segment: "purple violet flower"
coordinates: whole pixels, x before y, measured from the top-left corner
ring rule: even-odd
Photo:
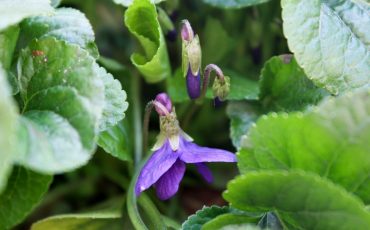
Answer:
[[[201,93],[201,80],[200,76],[201,60],[201,49],[198,35],[194,34],[194,33],[188,20],[183,20],[183,25],[181,30],[182,46],[182,69],[184,77],[186,77],[186,81],[187,91],[190,98],[193,99],[200,97]]]
[[[164,113],[160,113],[160,133],[157,138],[157,142],[152,149],[154,152],[143,167],[139,175],[135,188],[136,197],[138,196],[145,190],[149,188],[153,185],[156,189],[157,195],[160,199],[165,200],[173,196],[178,191],[180,182],[184,175],[186,167],[185,163],[194,163],[198,171],[208,183],[212,182],[213,178],[211,172],[205,163],[208,162],[236,162],[236,158],[233,153],[224,150],[199,146],[193,143],[193,139],[182,130],[179,126],[174,107],[170,110],[168,110]],[[158,98],[166,98],[167,104],[169,99],[167,95],[163,93],[157,96],[154,102],[156,107],[158,106],[162,109],[168,107],[162,101],[156,99]]]

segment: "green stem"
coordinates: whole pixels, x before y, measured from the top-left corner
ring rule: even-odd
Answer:
[[[139,168],[137,167],[135,174],[130,183],[128,192],[127,197],[127,208],[128,214],[133,225],[137,230],[147,230],[148,228],[142,219],[138,208],[137,204],[138,202],[143,209],[150,222],[151,229],[166,229],[165,224],[162,219],[161,215],[153,203],[146,194],[142,193],[140,198],[138,201],[135,192],[135,187],[139,173],[143,165],[142,163]],[[147,157],[146,161],[150,157]]]
[[[131,83],[133,107],[134,129],[134,133],[135,139],[134,137],[135,144],[134,142],[135,150],[134,149],[135,157],[135,165],[137,166],[141,160],[142,158],[142,151],[143,153],[142,145],[143,141],[142,128],[142,121],[141,106],[140,93],[141,83],[140,81],[141,79],[137,74],[132,76]]]
[[[143,125],[143,151],[145,155],[147,152],[148,143],[149,129],[150,115],[152,110],[154,106],[153,102],[149,102],[146,107],[145,109]]]
[[[139,170],[138,169],[131,181],[128,192],[127,199],[127,208],[128,214],[132,223],[136,230],[146,230],[148,229],[142,219],[139,212],[137,205],[137,201],[135,191],[135,186],[136,182],[139,172]]]

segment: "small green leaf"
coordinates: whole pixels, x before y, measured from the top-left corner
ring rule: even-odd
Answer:
[[[123,200],[113,200],[116,203],[108,202],[100,207],[95,208],[96,210],[83,213],[79,214],[69,214],[53,216],[39,221],[32,225],[31,230],[78,230],[82,229],[87,230],[95,230],[106,229],[117,230],[122,229],[123,224],[121,211],[123,204]]]
[[[3,193],[0,196],[0,230],[10,229],[17,224],[23,220],[35,207],[41,200],[42,197],[47,191],[53,177],[46,175],[41,175],[21,167],[15,167],[12,173],[7,186]]]
[[[229,201],[232,206],[247,211],[259,211],[263,212],[275,210],[282,221],[293,229],[315,229],[319,230],[336,229],[370,229],[370,213],[365,210],[365,206],[359,200],[339,186],[334,185],[330,181],[313,174],[297,171],[286,172],[278,171],[268,171],[266,172],[253,172],[240,176],[232,181],[228,185],[228,189],[224,194],[225,199]]]
[[[274,113],[267,116],[263,116],[250,131],[242,144],[242,148],[238,155],[238,166],[242,173],[264,169],[281,169],[285,170],[298,169],[314,172],[341,185],[349,191],[359,196],[368,205],[370,201],[370,157],[369,153],[370,145],[369,141],[370,135],[370,103],[368,90],[360,90],[355,93],[324,101],[318,107],[303,114],[299,112],[288,114],[283,113],[279,114]]]
[[[17,114],[15,105],[11,96],[6,77],[4,70],[1,67],[1,62],[0,65],[0,195],[3,190],[6,184],[7,179],[12,165],[16,142],[17,122]]]
[[[239,149],[240,147],[242,137],[246,134],[248,130],[254,123],[260,115],[260,109],[255,105],[244,102],[234,101],[228,103],[227,108],[227,114],[230,119],[230,136],[234,146]]]
[[[246,7],[255,5],[267,2],[270,0],[204,0],[202,1],[208,4],[219,8],[234,9]]]
[[[325,90],[317,87],[309,80],[303,71],[298,65],[292,55],[283,55],[271,58],[270,60],[266,62],[264,67],[262,70],[260,79],[260,100],[263,106],[266,110],[283,111],[301,110],[310,105],[316,104],[324,97],[329,94]]]
[[[253,216],[246,213],[242,211],[225,206],[224,207],[214,206],[208,207],[203,207],[203,209],[199,210],[194,214],[188,217],[188,218],[182,225],[182,230],[218,229],[227,224],[227,223],[232,224],[257,222],[260,216],[257,214]]]
[[[99,76],[103,79],[105,87],[105,105],[103,109],[103,112],[99,127],[100,131],[104,131],[113,126],[114,126],[121,120],[125,117],[125,112],[128,107],[128,103],[126,100],[127,96],[125,91],[122,88],[121,84],[118,80],[114,79],[112,75],[106,72],[105,68],[99,67]]]
[[[117,122],[119,123],[114,126],[109,128],[105,131],[99,134],[98,145],[104,149],[104,151],[124,161],[132,161],[132,157],[130,154],[130,148],[129,150],[130,142],[130,137],[128,127],[128,120]]]
[[[99,55],[98,50],[94,42],[95,38],[93,29],[85,15],[79,11],[75,9],[69,8],[60,8],[56,9],[54,14],[50,15],[32,17],[27,19],[21,23],[21,27],[23,42],[27,45],[29,41],[35,38],[41,38],[51,36],[64,41],[74,44],[76,44],[89,51],[91,55],[97,58]]]
[[[148,1],[150,0],[135,0],[125,13],[125,23],[131,33],[138,39],[144,50],[144,54],[134,53],[131,57],[132,62],[143,75],[147,82],[152,83],[158,82],[170,76],[171,72],[166,45],[157,17],[156,6]]]
[[[17,24],[25,18],[32,16],[43,14],[49,14],[53,12],[53,8],[50,5],[49,0],[1,0],[0,17],[0,31],[1,31],[10,26]]]
[[[71,170],[86,163],[96,148],[95,140],[104,105],[104,81],[100,68],[89,54],[78,46],[50,37],[32,41],[28,47],[21,52],[18,63],[18,76],[20,84],[21,95],[24,105],[25,120],[23,128],[23,142],[31,141],[29,145],[25,145],[19,156],[18,162],[28,166],[37,171],[48,173],[59,173]],[[31,140],[35,137],[33,132],[37,133],[40,138],[37,143]],[[42,146],[43,151],[37,149]]]
[[[369,86],[370,82],[369,74],[370,70],[370,5],[364,1],[355,1],[347,0],[337,1],[315,0],[310,1],[304,0],[284,0],[281,2],[283,10],[282,13],[284,33],[288,40],[289,47],[294,53],[298,63],[305,71],[308,77],[317,85],[325,88],[332,93],[336,94],[349,90],[365,86]]]
[[[13,55],[14,50],[16,45],[19,33],[19,27],[17,26],[11,26],[5,30],[0,32],[0,62],[5,70],[9,70],[12,61]]]

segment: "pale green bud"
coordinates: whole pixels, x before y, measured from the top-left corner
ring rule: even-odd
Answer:
[[[212,88],[214,97],[218,97],[221,101],[225,100],[229,93],[230,89],[230,78],[226,76],[224,76],[224,81],[220,80],[217,76],[215,79]]]

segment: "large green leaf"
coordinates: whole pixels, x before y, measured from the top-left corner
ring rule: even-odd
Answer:
[[[75,9],[69,8],[61,8],[56,10],[54,14],[50,15],[32,17],[25,20],[21,25],[23,42],[27,43],[34,38],[41,38],[49,36],[52,36],[60,40],[63,40],[73,44],[76,44],[89,51],[96,59],[99,55],[98,50],[94,42],[94,32],[88,20],[83,13]]]
[[[95,140],[104,105],[104,87],[103,76],[100,76],[101,70],[94,60],[87,52],[76,45],[71,44],[49,37],[43,39],[32,41],[28,47],[21,52],[18,64],[18,77],[20,84],[21,96],[24,104],[23,109],[24,114],[22,134],[23,151],[19,155],[19,162],[35,170],[47,173],[58,173],[71,170],[86,163],[95,149]],[[31,141],[37,136],[37,141]]]
[[[16,108],[12,99],[8,85],[5,73],[0,64],[0,193],[4,189],[12,163],[13,159],[13,155],[15,151],[16,139],[17,123],[17,119]]]
[[[132,157],[130,153],[130,142],[131,138],[129,134],[130,133],[128,129],[129,125],[127,120],[118,122],[118,124],[104,131],[99,134],[98,145],[104,149],[108,153],[124,161],[132,161]]]
[[[78,230],[82,229],[87,230],[103,230],[101,229],[117,230],[121,229],[124,224],[122,219],[122,215],[121,211],[123,204],[122,200],[115,199],[110,202],[103,204],[99,207],[94,208],[95,210],[79,214],[69,214],[53,216],[39,221],[32,225],[31,230]]]
[[[171,72],[166,45],[157,17],[156,7],[148,0],[135,0],[125,13],[125,23],[131,33],[138,39],[144,50],[144,54],[134,53],[131,57],[132,62],[143,75],[147,82],[152,83],[158,82],[170,76]]]
[[[119,81],[113,78],[112,74],[107,73],[105,69],[101,67],[99,70],[99,74],[104,81],[105,91],[105,105],[103,109],[103,112],[99,127],[100,131],[104,131],[111,127],[115,126],[117,123],[125,117],[125,112],[128,107],[128,102],[126,101],[127,97],[126,93],[123,89]]]
[[[317,85],[325,88],[335,94],[348,90],[365,86],[370,84],[370,79],[369,75],[370,69],[370,3],[363,1],[341,0],[334,1],[318,0],[306,1],[308,0],[282,0],[283,13],[282,11],[284,33],[288,39],[288,43],[290,48],[294,53],[298,63],[302,66],[308,76]]]
[[[188,217],[188,218],[182,225],[181,229],[186,230],[214,229],[218,229],[226,225],[236,224],[243,223],[250,223],[257,222],[261,215],[253,215],[255,216],[248,215],[244,212],[227,206],[222,207],[216,206],[211,206],[209,207],[204,207],[200,210],[199,210],[194,214]]]
[[[40,201],[42,197],[47,190],[52,179],[52,176],[42,175],[38,174],[24,168],[20,167],[15,167],[12,173],[7,186],[3,193],[0,196],[0,230],[5,230],[9,229],[17,224],[25,218],[27,214],[29,214]]]
[[[0,17],[0,31],[1,31],[10,26],[17,24],[25,18],[32,16],[43,14],[49,14],[53,12],[53,8],[50,5],[49,0],[1,0]]]
[[[352,195],[340,187],[335,185],[328,180],[313,174],[297,171],[286,172],[278,171],[268,171],[266,172],[253,172],[240,176],[229,183],[227,191],[224,194],[225,199],[229,201],[231,205],[237,208],[248,211],[266,211],[275,210],[282,221],[291,229],[315,229],[319,230],[336,229],[370,229],[370,214],[362,203]]]
[[[202,1],[213,6],[221,8],[229,8],[231,9],[235,8],[239,8],[251,6],[267,2],[270,0],[204,0]]]
[[[242,149],[238,154],[239,169],[244,173],[252,170],[271,169],[282,169],[286,170],[298,168],[307,171],[312,171],[341,185],[349,191],[361,197],[366,204],[370,204],[370,157],[369,153],[370,145],[370,92],[365,89],[349,95],[344,95],[338,98],[326,100],[317,107],[303,114],[299,112],[288,114],[283,113],[279,114],[273,113],[258,120],[255,127],[251,128],[242,145]]]
[[[266,62],[264,67],[262,70],[260,79],[260,95],[259,97],[264,108],[267,110],[282,111],[301,110],[310,105],[318,103],[324,96],[328,94],[325,90],[317,87],[307,77],[303,71],[298,65],[292,55],[282,55],[280,56],[271,58],[270,60]]]

